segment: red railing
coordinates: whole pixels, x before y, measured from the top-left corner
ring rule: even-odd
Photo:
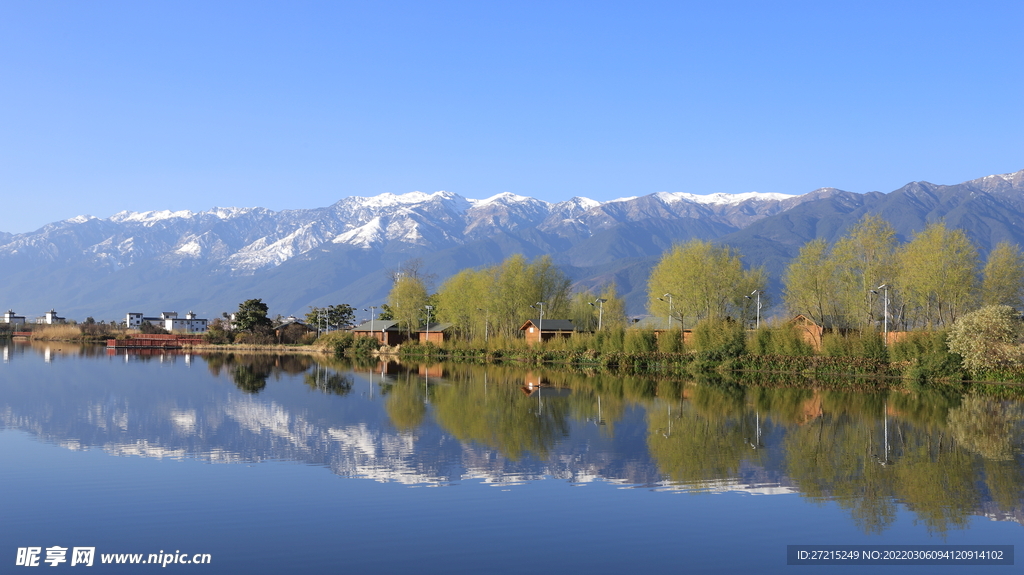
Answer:
[[[107,348],[179,348],[186,344],[198,344],[203,342],[203,336],[167,334],[145,334],[147,335],[132,336],[128,339],[107,339]]]

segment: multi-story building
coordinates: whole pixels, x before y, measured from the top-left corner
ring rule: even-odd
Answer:
[[[25,316],[17,316],[13,310],[8,310],[3,317],[3,323],[10,325],[23,325],[27,322]]]
[[[177,312],[162,312],[159,317],[145,317],[142,313],[134,312],[129,312],[126,317],[126,327],[133,329],[140,329],[144,323],[148,323],[152,325],[161,327],[171,332],[178,331],[183,331],[189,333],[205,333],[208,329],[208,319],[197,318],[193,311],[189,311],[184,318],[179,318]]]

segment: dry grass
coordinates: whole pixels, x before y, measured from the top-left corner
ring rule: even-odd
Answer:
[[[77,340],[82,338],[82,331],[77,325],[53,325],[40,328],[34,329],[30,337],[31,340]]]

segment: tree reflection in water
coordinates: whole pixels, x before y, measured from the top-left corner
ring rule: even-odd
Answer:
[[[714,374],[687,382],[663,378],[546,372],[541,376],[552,385],[571,389],[573,393],[560,401],[544,402],[544,411],[516,391],[522,380],[522,370],[487,368],[488,393],[481,384],[484,368],[449,366],[452,385],[433,389],[438,421],[460,439],[481,442],[514,457],[528,451],[542,457],[573,420],[586,424],[600,418],[609,424],[601,429],[614,435],[614,426],[628,404],[640,404],[647,410],[647,449],[666,479],[688,489],[719,489],[753,478],[770,478],[769,483],[791,485],[804,497],[822,501],[836,501],[866,533],[881,533],[895,522],[900,504],[907,506],[934,534],[964,527],[986,505],[997,505],[1000,513],[1021,513],[1024,494],[1021,445],[1024,410],[1019,402],[999,401],[938,391],[853,393],[801,387],[757,387],[741,385],[735,378]]]
[[[220,376],[222,372],[226,370],[232,380],[239,389],[247,393],[256,394],[264,389],[270,377],[278,378],[282,373],[293,375],[304,373],[316,364],[310,356],[287,354],[251,354],[215,353],[203,355],[208,368],[214,376]]]

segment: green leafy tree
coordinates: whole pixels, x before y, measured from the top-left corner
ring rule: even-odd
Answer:
[[[977,291],[977,279],[978,257],[976,249],[962,230],[949,230],[942,222],[929,225],[898,251],[898,286],[907,308],[907,317],[916,325],[930,327],[948,327],[972,305]]]
[[[700,240],[693,240],[685,244],[677,245],[664,255],[651,273],[648,283],[648,309],[651,314],[660,317],[672,316],[679,326],[692,325],[705,318],[723,318],[731,314],[741,315],[748,302],[744,297],[755,290],[763,290],[768,280],[763,269],[744,270],[740,256],[727,247],[719,246]]]
[[[571,296],[569,317],[573,322],[577,329],[583,331],[595,331],[599,329],[615,329],[625,327],[626,323],[625,310],[625,302],[618,296],[615,284],[609,284],[603,288],[599,295],[595,295],[592,291],[588,290],[577,292]]]
[[[486,332],[484,323],[488,320],[486,310],[482,306],[485,300],[484,295],[485,288],[482,284],[487,275],[476,270],[466,269],[452,276],[442,285],[435,298],[437,303],[437,318],[441,321],[453,324],[454,330],[462,337],[483,337]]]
[[[878,216],[869,214],[864,216],[848,233],[834,245],[830,259],[835,270],[835,307],[837,311],[837,322],[846,323],[845,327],[870,327],[875,321],[874,307],[876,302],[871,291],[884,284],[891,282],[895,274],[894,252],[896,244],[895,232],[890,224]],[[890,291],[890,300],[893,295]]]
[[[240,304],[234,318],[234,324],[237,330],[249,332],[266,331],[272,326],[272,322],[267,314],[269,309],[268,305],[262,302],[262,299],[249,299]]]
[[[395,318],[394,313],[391,307],[387,304],[382,304],[380,307],[380,311],[377,317],[377,319],[388,321],[393,321]]]
[[[829,255],[827,243],[821,239],[815,239],[804,245],[787,269],[784,280],[785,285],[784,300],[789,311],[793,314],[802,314],[820,325],[829,325],[829,319],[836,317],[836,297],[835,266]]]
[[[539,302],[543,302],[544,318],[570,318],[570,291],[571,281],[546,255],[528,263],[524,256],[515,254],[500,264],[479,270],[464,270],[444,283],[436,296],[438,320],[455,324],[461,332],[477,337],[486,334],[514,337],[525,320],[539,317]]]
[[[388,296],[388,304],[394,320],[399,322],[400,329],[404,329],[409,334],[419,327],[421,310],[427,301],[427,289],[423,280],[415,276],[399,275],[395,280],[393,287]]]
[[[356,309],[347,304],[340,304],[338,305],[329,305],[325,307],[310,307],[310,311],[305,316],[306,325],[315,326],[319,329],[333,330],[346,328],[354,323]]]
[[[1024,294],[1024,257],[1018,245],[1005,242],[1001,242],[990,253],[983,271],[982,292],[982,305],[1008,305],[1016,308],[1020,308]]]

